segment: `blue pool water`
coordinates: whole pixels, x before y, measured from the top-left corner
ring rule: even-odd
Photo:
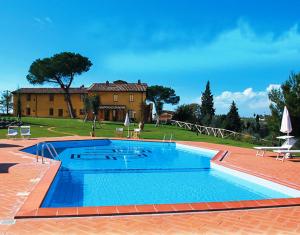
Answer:
[[[217,152],[206,150],[189,150],[173,143],[160,143],[133,141],[109,140],[92,140],[87,141],[73,141],[51,142],[58,151],[62,165],[49,190],[43,202],[42,207],[62,207],[119,205],[177,203],[208,202],[244,200],[255,200],[271,198],[284,198],[289,196],[211,168],[210,160]],[[23,150],[23,151],[36,154],[36,145]]]

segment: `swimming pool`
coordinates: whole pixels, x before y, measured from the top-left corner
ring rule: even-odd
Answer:
[[[43,202],[41,207],[71,207],[94,206],[125,205],[164,204],[204,202],[214,202],[269,199],[274,198],[288,198],[292,195],[249,181],[246,179],[212,167],[210,160],[218,152],[204,149],[193,149],[176,143],[114,140],[90,140],[86,141],[71,141],[51,142],[58,152],[62,164]],[[36,145],[22,150],[29,153],[36,154]]]

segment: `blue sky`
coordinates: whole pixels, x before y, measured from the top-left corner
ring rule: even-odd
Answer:
[[[174,88],[181,97],[181,103],[199,102],[207,80],[210,80],[214,96],[217,113],[226,113],[232,100],[237,102],[240,112],[244,117],[256,113],[268,113],[268,104],[267,93],[272,87],[276,87],[288,78],[289,72],[300,72],[300,29],[299,0],[272,1],[266,0],[241,1],[237,0],[212,0],[208,1],[190,0],[159,0],[144,1],[136,0],[69,1],[45,0],[17,1],[13,0],[7,1],[1,0],[0,5],[0,90],[31,86],[25,79],[30,64],[36,59],[50,56],[56,53],[64,51],[78,52],[90,58],[93,64],[90,71],[76,79],[75,85],[89,85],[94,82],[121,79],[134,82],[140,79],[150,85],[160,84]]]

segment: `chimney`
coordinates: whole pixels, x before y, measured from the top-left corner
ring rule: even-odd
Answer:
[[[142,80],[138,79],[138,84],[141,85],[141,81]]]
[[[106,81],[106,85],[109,85],[109,81]]]

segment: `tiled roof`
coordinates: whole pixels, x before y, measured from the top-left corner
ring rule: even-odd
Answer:
[[[148,87],[146,83],[129,83],[123,84],[109,83],[94,83],[88,88],[70,88],[70,93],[77,94],[86,93],[89,91],[95,92],[100,91],[125,92],[146,92],[147,88]],[[21,88],[20,87],[19,92],[25,94],[52,94],[50,93],[57,94],[64,93],[64,91],[60,88]],[[13,91],[14,95],[19,90]]]
[[[126,91],[133,92],[144,92],[146,91],[148,86],[147,85],[146,83],[128,83],[124,84],[108,83],[94,83],[87,89],[90,91],[113,91],[117,92],[118,91],[122,92]]]
[[[64,93],[64,91],[60,88],[20,88],[20,89],[13,92],[14,94],[18,92],[25,94],[57,94]],[[86,93],[87,91],[87,89],[85,88],[70,88],[69,92],[73,94],[77,94]]]

